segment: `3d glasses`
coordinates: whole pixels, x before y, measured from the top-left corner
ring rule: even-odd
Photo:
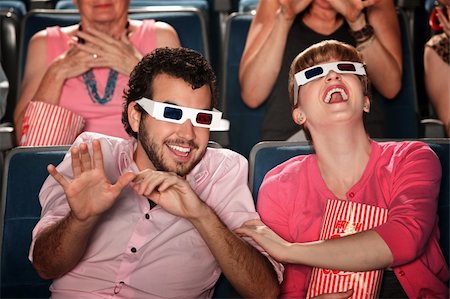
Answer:
[[[367,74],[362,63],[353,62],[347,61],[339,61],[337,62],[332,62],[318,65],[310,67],[299,72],[295,74],[294,93],[294,106],[297,102],[298,98],[298,92],[299,86],[305,85],[311,81],[325,76],[331,71],[338,73],[346,74],[365,75]]]
[[[166,103],[154,101],[146,98],[142,98],[136,101],[148,114],[156,119],[173,123],[182,124],[189,119],[194,126],[210,129],[212,131],[227,131],[229,128],[229,122],[222,118],[222,112],[215,109],[211,110],[206,110],[184,107]]]

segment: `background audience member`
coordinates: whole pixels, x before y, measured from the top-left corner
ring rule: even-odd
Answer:
[[[259,298],[275,298],[279,291],[277,276],[282,280],[282,267],[275,262],[271,262],[256,249],[229,230],[240,226],[244,221],[257,217],[252,197],[247,185],[247,162],[245,158],[227,149],[208,148],[209,130],[220,124],[222,113],[211,111],[216,98],[216,79],[210,64],[197,52],[183,48],[160,48],[143,58],[131,74],[123,115],[123,123],[132,140],[127,140],[89,132],[81,134],[62,163],[56,168],[50,164],[48,170],[51,175],[43,185],[40,195],[43,210],[42,217],[33,232],[33,240],[30,256],[36,269],[42,277],[55,279],[51,288],[53,298],[81,298],[85,294],[131,298],[207,298],[212,296],[214,286],[222,271],[238,292],[244,297]]]
[[[362,54],[367,65],[368,74],[375,88],[381,95],[377,95],[366,123],[372,137],[383,137],[383,124],[382,113],[376,102],[384,97],[392,100],[401,88],[402,66],[400,32],[395,8],[392,0],[350,0],[346,1],[324,0],[260,0],[250,28],[240,66],[240,79],[242,98],[249,107],[257,107],[267,101],[267,112],[262,123],[262,140],[285,140],[291,137],[295,140],[304,139],[297,125],[291,121],[287,87],[288,75],[290,64],[295,56],[309,46],[326,39],[339,40],[356,46]],[[293,136],[296,132],[300,135]]]
[[[425,84],[427,93],[433,107],[439,119],[443,122],[446,136],[450,138],[450,57],[449,50],[450,44],[449,40],[450,32],[450,23],[449,19],[450,13],[450,0],[438,0],[442,7],[436,7],[439,31],[442,32],[435,35],[425,44],[424,57]]]
[[[77,119],[72,128],[58,128],[63,131],[68,130],[72,132],[72,137],[62,141],[62,143],[72,143],[84,123],[84,130],[93,131],[126,138],[128,136],[121,125],[122,95],[131,71],[143,56],[157,47],[178,47],[180,43],[176,32],[170,25],[152,20],[139,21],[128,19],[129,0],[109,1],[100,4],[94,1],[76,0],[76,4],[80,13],[81,24],[61,28],[57,26],[48,28],[34,35],[30,41],[27,60],[21,92],[14,116],[16,135],[18,144],[35,145],[44,145],[55,142],[60,144],[61,140],[43,140],[43,144],[37,141],[30,135],[41,134],[42,127],[52,130],[54,124],[58,122],[58,115],[64,115],[63,120]],[[46,115],[36,116],[36,107],[44,106]],[[30,103],[37,105],[26,113]],[[61,132],[57,131],[49,134],[54,136]]]
[[[271,170],[265,177],[260,189],[256,208],[264,224],[258,220],[248,222],[235,232],[250,236],[278,261],[287,263],[281,297],[305,298],[312,267],[346,271],[368,271],[378,269],[385,269],[379,298],[448,298],[448,268],[439,246],[439,231],[437,221],[437,199],[441,177],[441,167],[438,158],[426,144],[416,141],[392,142],[375,142],[368,137],[363,124],[363,115],[370,107],[367,78],[362,58],[355,48],[337,41],[326,41],[308,48],[297,56],[293,62],[289,76],[289,88],[293,119],[299,125],[304,126],[311,136],[315,154],[295,157]],[[348,207],[343,219],[337,218],[335,223],[341,223],[336,236],[319,242],[321,230],[330,226],[322,226],[325,211],[331,202]],[[369,208],[387,211],[389,216],[384,224],[366,230],[361,229],[382,215],[379,211],[366,218],[362,210]],[[342,73],[341,69],[350,70],[349,66],[339,69],[335,62],[355,61],[354,70]],[[314,66],[314,70],[309,69],[314,76],[308,79],[304,71]],[[340,212],[336,209],[331,209],[331,214]]]

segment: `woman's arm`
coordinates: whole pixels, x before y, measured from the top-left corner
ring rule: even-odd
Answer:
[[[397,14],[392,0],[382,0],[377,4],[368,8],[368,21],[373,26],[376,36],[371,45],[361,50],[363,57],[366,62],[369,77],[372,83],[380,93],[380,94],[389,99],[393,98],[397,95],[401,88],[402,72],[402,64],[401,37]]]
[[[181,45],[178,35],[175,29],[170,25],[166,23],[162,22],[157,22],[155,23],[156,29],[156,41],[157,47],[170,47],[174,48],[182,46]]]
[[[302,11],[310,4],[311,0],[304,0],[291,4],[292,1],[261,0],[257,8],[255,17],[252,22],[248,33],[245,48],[240,63],[239,78],[241,86],[241,95],[245,103],[251,107],[257,107],[263,103],[272,89],[281,68],[282,60],[289,30],[297,14]]]
[[[335,239],[331,239],[305,243],[290,243],[284,240],[276,234],[259,220],[251,220],[235,231],[239,234],[250,236],[270,254],[274,258],[279,262],[296,264],[347,271],[365,271],[386,268],[392,263],[393,257],[389,248],[383,240],[376,232],[371,230]]]
[[[27,54],[27,59],[19,98],[14,113],[14,121],[17,141],[20,141],[24,113],[30,101],[40,101],[55,105],[59,104],[59,100],[64,82],[68,78],[80,75],[90,68],[90,63],[94,60],[91,54],[87,53],[76,48],[72,47],[66,52],[57,57],[50,65],[47,65],[47,35],[45,30],[34,35],[30,41]]]
[[[372,25],[374,32],[374,37],[357,46],[358,50],[361,52],[366,63],[369,77],[372,83],[380,93],[380,94],[389,99],[394,98],[400,90],[401,86],[402,72],[401,38],[398,20],[394,4],[392,0],[368,0],[364,1],[356,0],[349,0],[345,1],[335,0],[327,0],[330,5],[339,13],[344,16],[352,31],[358,31],[368,24]],[[362,13],[365,7],[367,11],[367,17]]]

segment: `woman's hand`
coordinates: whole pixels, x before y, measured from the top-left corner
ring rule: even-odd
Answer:
[[[281,14],[288,20],[292,20],[295,19],[296,15],[305,10],[309,5],[312,1],[313,0],[277,0],[279,1],[280,9]]]
[[[139,52],[129,41],[125,33],[122,34],[118,40],[105,33],[99,31],[92,28],[88,28],[83,31],[78,31],[77,36],[85,40],[86,44],[77,44],[76,47],[96,58],[90,60],[89,65],[91,68],[100,67],[106,67],[111,68],[127,76],[129,76],[134,67],[143,57]]]
[[[86,72],[91,68],[91,64],[94,59],[91,53],[89,53],[78,48],[74,44],[65,52],[57,57],[52,63],[49,68],[55,72],[62,75],[66,79],[76,77]]]
[[[437,16],[442,27],[443,31],[447,36],[448,37],[450,37],[450,20],[449,22],[450,14],[450,6],[448,6],[441,8],[437,8],[438,10]],[[445,15],[444,10],[446,10],[447,14],[447,18]]]
[[[362,10],[367,7],[377,4],[381,0],[367,0],[363,1],[359,0],[344,0],[346,1],[338,0],[326,0],[334,9],[346,19],[349,24],[353,23],[359,20],[362,16]]]
[[[245,222],[241,227],[236,229],[235,231],[238,235],[251,237],[254,241],[258,243],[269,255],[279,262],[286,262],[288,255],[288,251],[291,244],[280,237],[268,227],[259,219],[251,220]]]
[[[353,295],[354,291],[351,289],[344,292],[332,293],[322,294],[315,297],[312,298],[319,299],[345,299],[349,298]]]

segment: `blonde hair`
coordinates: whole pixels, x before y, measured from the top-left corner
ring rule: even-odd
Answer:
[[[364,63],[361,54],[352,46],[345,43],[334,40],[325,40],[309,47],[297,55],[294,59],[290,67],[288,88],[289,92],[289,98],[292,108],[295,109],[294,100],[294,75],[298,72],[307,68],[333,60],[344,61],[348,61]],[[361,82],[363,87],[363,95],[370,97],[370,83],[367,76],[359,76]],[[300,102],[300,98],[298,98],[297,106]]]

